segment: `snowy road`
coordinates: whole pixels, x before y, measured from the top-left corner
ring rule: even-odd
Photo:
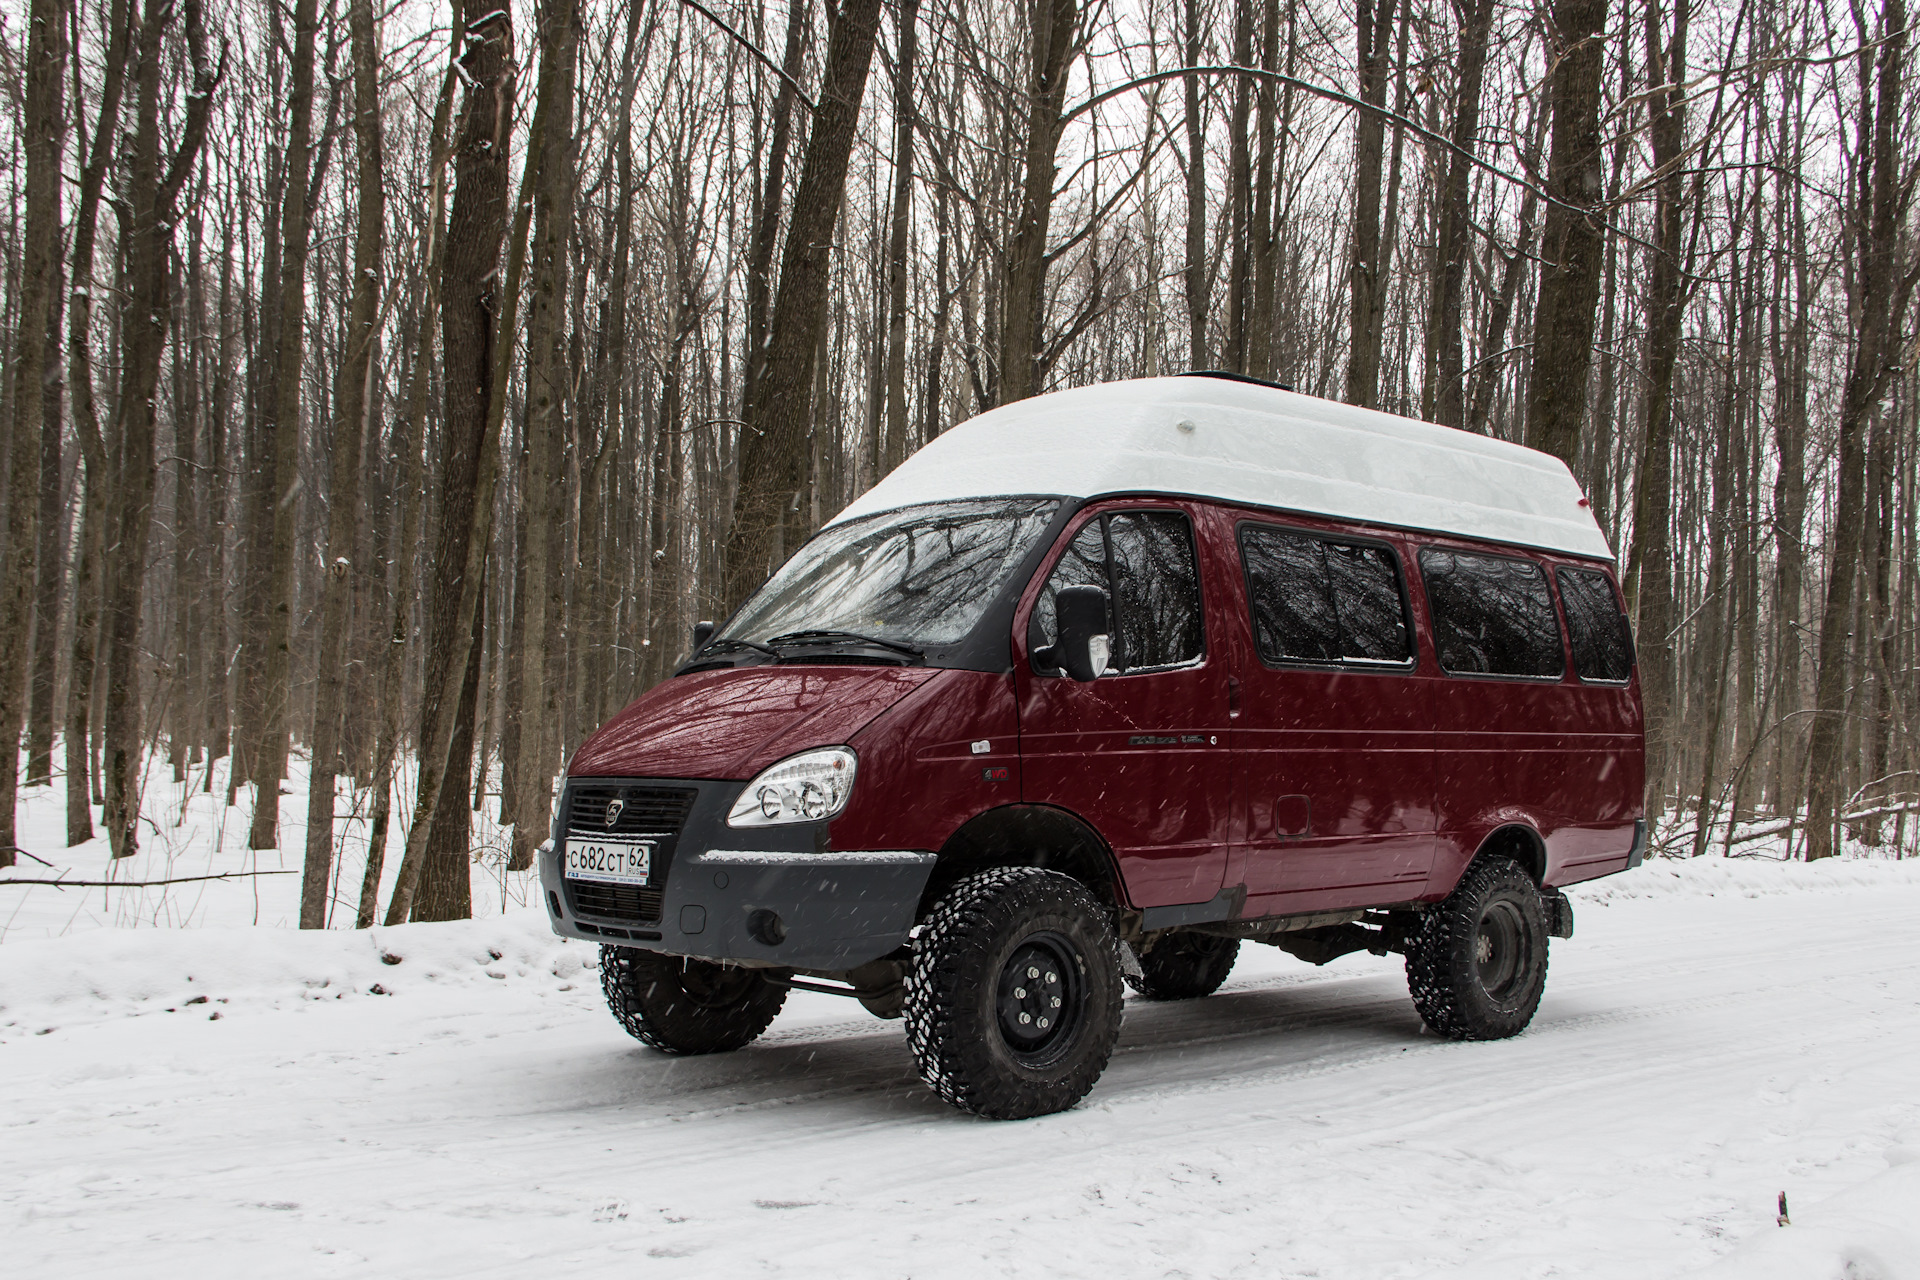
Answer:
[[[797,996],[763,1042],[731,1057],[670,1061],[627,1040],[600,1006],[595,974],[530,916],[359,934],[121,931],[6,944],[0,987],[0,1226],[8,1275],[910,1276],[1655,1277],[1686,1275],[1773,1226],[1774,1196],[1784,1188],[1798,1210],[1880,1176],[1920,1144],[1920,884],[1912,864],[1882,865],[1863,883],[1807,881],[1789,893],[1676,892],[1581,903],[1577,938],[1555,943],[1546,1000],[1530,1032],[1510,1043],[1448,1044],[1422,1033],[1396,962],[1351,956],[1321,971],[1252,945],[1221,995],[1181,1006],[1130,1002],[1116,1060],[1088,1102],[1071,1113],[1009,1126],[958,1117],[918,1084],[900,1030],[829,996]],[[124,996],[117,984],[137,970],[148,990]],[[1912,1258],[1859,1274],[1907,1276]],[[230,938],[225,967],[199,960]]]

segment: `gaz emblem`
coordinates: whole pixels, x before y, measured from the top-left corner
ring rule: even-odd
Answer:
[[[607,805],[604,822],[607,829],[611,829],[615,826],[624,807],[624,801],[617,797],[610,800]]]

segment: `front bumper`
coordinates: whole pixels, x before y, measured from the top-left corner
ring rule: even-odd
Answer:
[[[743,785],[739,782],[585,778],[567,780],[551,847],[539,857],[543,894],[556,933],[589,941],[630,945],[665,953],[837,973],[885,956],[904,945],[936,856],[922,851],[832,851],[826,823],[734,830],[723,821]],[[572,819],[578,810],[601,811],[607,795],[646,796],[671,790],[695,793],[676,829],[638,833],[655,842],[655,868],[648,891],[618,895],[581,891],[581,882],[564,880],[562,860],[570,829],[593,833]]]

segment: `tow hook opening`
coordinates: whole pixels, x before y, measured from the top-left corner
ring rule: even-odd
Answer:
[[[747,928],[749,935],[756,941],[768,946],[776,946],[785,941],[787,934],[785,923],[776,912],[764,908],[753,911],[748,917]]]

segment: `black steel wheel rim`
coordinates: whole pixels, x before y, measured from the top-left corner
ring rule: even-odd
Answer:
[[[1029,936],[1014,947],[1002,966],[996,986],[996,1016],[1003,1041],[1015,1060],[1029,1068],[1046,1067],[1064,1055],[1074,1043],[1085,1013],[1086,985],[1078,948],[1063,935],[1046,930]]]
[[[1516,904],[1505,900],[1496,900],[1488,905],[1481,917],[1475,940],[1475,964],[1479,982],[1488,995],[1497,1000],[1506,999],[1524,982],[1530,945],[1524,921]]]

